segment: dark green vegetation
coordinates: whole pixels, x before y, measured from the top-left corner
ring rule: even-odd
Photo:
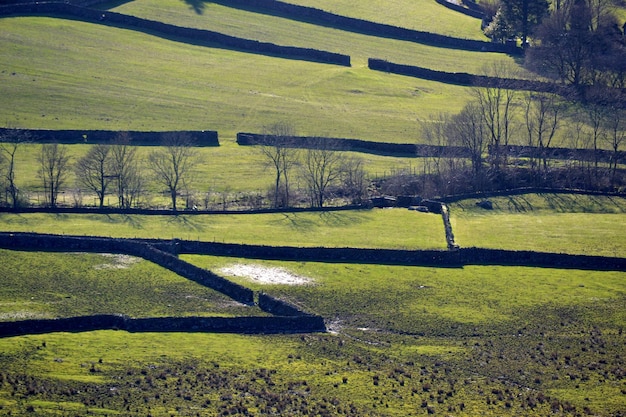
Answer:
[[[626,290],[624,273],[511,267],[475,266],[458,269],[369,265],[269,262],[187,255],[182,259],[213,270],[239,263],[279,267],[313,280],[305,286],[263,285],[233,276],[233,280],[283,298],[328,320],[329,334],[252,336],[187,333],[133,334],[120,331],[51,334],[0,339],[0,414],[23,415],[351,415],[356,416],[461,415],[621,415],[626,408],[625,360]],[[303,42],[340,52],[353,45],[357,52],[351,69],[254,55],[159,39],[146,34],[47,17],[0,18],[0,93],[12,101],[0,113],[12,126],[135,129],[218,129],[229,144],[202,154],[212,168],[202,167],[201,174],[226,187],[236,171],[236,190],[266,187],[258,157],[231,144],[235,131],[257,131],[279,119],[289,118],[299,132],[407,143],[416,134],[416,121],[441,111],[458,112],[472,96],[468,89],[368,71],[364,64],[371,50],[437,69],[476,71],[486,62],[514,63],[511,57],[447,50],[349,34],[203,3],[205,15],[197,15],[189,3],[141,1],[118,6],[139,15],[203,27],[228,22],[231,31],[243,33],[255,21],[271,22],[269,32],[256,35],[263,40]],[[137,316],[248,314],[249,309],[141,260],[126,269],[96,269],[102,265],[120,265],[101,255],[1,252],[0,257],[0,313],[4,320],[111,312]],[[119,236],[148,236],[257,243],[371,247],[444,248],[440,217],[394,210],[363,212],[232,217],[2,214],[3,229]],[[461,246],[481,246],[624,256],[624,201],[563,196],[526,196],[494,199],[496,210],[488,212],[475,208],[475,199],[452,205],[452,220]],[[398,2],[370,1],[354,16],[423,29],[446,19],[441,31],[479,39],[479,26],[429,1],[398,10]],[[352,1],[298,1],[346,14],[355,8]],[[35,183],[32,160],[17,177]],[[406,11],[420,10],[420,23]]]

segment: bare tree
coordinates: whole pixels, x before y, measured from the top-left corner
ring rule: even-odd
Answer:
[[[289,206],[290,198],[290,185],[289,181],[292,168],[297,164],[298,158],[298,150],[293,147],[293,143],[295,132],[294,126],[286,122],[279,122],[264,129],[265,131],[260,148],[261,152],[267,160],[269,165],[273,168],[275,173],[273,207],[282,207]]]
[[[162,146],[158,149],[150,153],[148,160],[149,166],[154,175],[154,180],[160,185],[166,188],[170,195],[172,206],[172,210],[177,211],[177,197],[180,190],[187,188],[192,181],[193,170],[198,162],[191,138],[187,134],[181,133],[170,133],[164,135]]]
[[[87,154],[78,160],[75,166],[76,177],[79,184],[90,191],[94,192],[98,199],[100,208],[104,208],[104,201],[109,185],[113,182],[114,178],[113,164],[110,152],[112,146],[104,144],[98,144],[93,146],[88,150]]]
[[[498,85],[500,86],[481,88],[475,88],[473,92],[485,126],[488,132],[489,144],[491,147],[491,163],[495,170],[499,171],[503,165],[506,165],[506,152],[505,150],[509,143],[512,131],[512,123],[514,116],[514,108],[513,103],[517,93],[512,89],[508,89],[506,85]],[[495,64],[485,69],[486,73],[492,76],[505,80],[512,76],[512,71],[504,65],[499,65]]]
[[[18,207],[20,203],[19,189],[16,184],[15,167],[15,160],[18,150],[23,143],[28,142],[29,138],[27,133],[19,129],[10,129],[4,131],[0,137],[0,161],[4,160],[6,166],[2,170],[2,175],[6,183],[6,191],[11,200],[11,205],[14,209]]]
[[[325,201],[327,200],[329,187],[340,178],[342,165],[340,153],[329,148],[323,139],[319,139],[314,147],[307,149],[304,154],[301,173],[306,186],[310,201],[312,207],[323,207]]]
[[[613,152],[610,162],[611,178],[611,186],[615,186],[615,183],[619,158],[619,149],[622,143],[626,141],[626,111],[618,108],[613,108],[613,111],[610,112],[607,118],[608,136],[608,142]]]
[[[555,94],[541,93],[532,93],[528,92],[525,97],[525,109],[524,118],[526,126],[528,145],[538,152],[532,151],[531,166],[536,167],[535,162],[537,157],[541,158],[544,172],[548,171],[548,151],[553,140],[560,126],[561,106],[558,98]]]
[[[594,163],[594,172],[597,180],[599,173],[599,147],[602,141],[604,141],[607,135],[606,125],[606,121],[610,112],[611,108],[602,104],[594,103],[586,105],[585,109],[587,117],[587,121],[591,129],[591,142],[593,147]]]
[[[143,195],[145,182],[139,166],[139,162],[136,156],[136,148],[131,146],[132,138],[127,132],[123,132],[117,135],[111,148],[112,168],[112,173],[116,184],[119,207],[127,209],[138,203],[139,199]]]
[[[67,153],[67,148],[58,144],[55,143],[51,144],[46,144],[42,145],[39,157],[39,165],[38,176],[42,181],[47,205],[52,208],[56,207],[58,194],[60,189],[64,184],[67,178],[69,171],[69,167],[70,157]]]
[[[466,149],[470,157],[475,185],[478,189],[482,188],[483,182],[483,154],[485,153],[488,134],[480,107],[475,103],[469,102],[462,110],[459,114],[452,117],[447,126],[447,131],[451,142]]]
[[[345,194],[350,200],[351,204],[361,204],[367,195],[367,187],[366,174],[363,165],[363,161],[361,158],[350,157],[342,159],[341,176]]]

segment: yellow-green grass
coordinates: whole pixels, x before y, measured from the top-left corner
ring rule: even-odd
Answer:
[[[469,89],[369,70],[362,66],[353,68],[291,60],[186,44],[128,30],[46,17],[0,18],[0,93],[8,105],[0,108],[0,120],[11,127],[61,129],[68,128],[128,130],[218,130],[223,141],[233,140],[236,133],[242,131],[260,132],[266,126],[281,120],[291,123],[299,134],[358,138],[368,140],[411,143],[419,141],[417,119],[427,119],[433,114],[459,111],[470,96]],[[458,62],[478,61],[470,55]]]
[[[451,10],[431,0],[403,0],[390,2],[383,0],[369,0],[360,2],[356,8],[354,2],[347,0],[291,0],[287,2],[325,10],[334,13],[366,20],[428,32],[442,34],[455,37],[482,40],[488,40],[480,29],[480,20]]]
[[[7,321],[41,318],[69,317],[96,314],[123,314],[133,317],[178,316],[220,316],[257,315],[264,314],[258,309],[238,304],[228,297],[177,275],[142,259],[121,255],[99,254],[27,252],[0,250],[0,275],[2,282],[0,289],[0,320]]]
[[[626,223],[626,199],[614,197],[553,194],[530,195],[492,198],[495,210],[489,211],[475,207],[476,200],[467,200],[451,205],[451,221],[457,243],[466,247],[470,246],[517,250],[531,250],[562,253],[626,257],[626,239],[622,232]]]
[[[400,416],[425,413],[424,402],[436,411],[456,410],[455,415],[547,415],[554,401],[569,401],[580,411],[586,406],[598,415],[610,415],[626,406],[614,369],[618,369],[623,342],[617,331],[626,324],[624,302],[626,289],[622,273],[565,271],[530,268],[478,267],[450,270],[433,268],[253,261],[266,266],[280,266],[315,279],[314,286],[263,286],[241,281],[307,307],[311,311],[324,314],[335,333],[327,335],[254,336],[177,333],[130,334],[122,331],[105,331],[76,334],[61,333],[0,339],[0,362],[5,383],[0,390],[0,403],[5,410],[24,411],[31,405],[40,413],[82,413],[95,412],[167,415],[167,411],[177,407],[179,414],[201,408],[207,413],[216,415],[235,399],[253,413],[268,402],[275,408],[285,400],[299,405],[303,395],[310,407],[333,399],[334,407],[354,407],[354,414]],[[201,266],[215,269],[241,260],[195,256],[182,257]],[[18,386],[12,380],[28,377]],[[552,396],[551,400],[536,401],[546,395]],[[531,409],[527,398],[536,399]],[[260,395],[271,391],[271,399]]]
[[[505,334],[523,327],[540,310],[546,315],[552,314],[553,309],[579,308],[581,312],[593,305],[622,304],[626,298],[626,285],[623,272],[597,272],[519,267],[473,266],[453,269],[420,267],[264,261],[214,257],[198,255],[183,255],[184,259],[198,266],[216,271],[235,265],[243,265],[280,268],[293,275],[308,278],[309,284],[298,286],[279,284],[265,284],[247,277],[234,276],[229,279],[256,290],[283,297],[304,308],[348,328],[386,329],[394,332],[432,336],[441,335],[467,336],[475,332]],[[606,320],[626,324],[626,312],[618,308]]]
[[[139,0],[126,3],[111,10],[118,12],[186,27],[191,27],[211,30],[235,36],[279,44],[326,50],[351,56],[352,67],[366,67],[368,58],[378,58],[411,65],[418,65],[433,69],[454,72],[462,68],[469,73],[484,73],[485,68],[497,63],[519,68],[512,57],[503,54],[470,52],[424,45],[372,36],[367,36],[263,14],[235,9],[209,2],[203,3],[203,12],[199,14],[185,2],[173,0]],[[476,29],[473,33],[480,36],[479,21],[475,21]],[[442,8],[437,3],[432,2],[435,7]]]
[[[225,141],[218,147],[196,148],[193,152],[199,161],[192,174],[191,188],[200,202],[206,192],[218,193],[227,191],[231,193],[259,193],[264,194],[274,186],[275,173],[258,147],[250,146],[240,146],[231,141]],[[43,189],[42,182],[38,176],[39,165],[37,160],[42,145],[32,144],[24,144],[16,151],[15,180],[20,191],[33,193],[30,199],[32,203],[37,203],[36,193],[41,194]],[[423,159],[383,156],[352,152],[344,152],[345,158],[357,158],[362,160],[367,179],[384,177],[400,171],[419,172],[423,167]],[[151,174],[146,164],[149,153],[155,151],[154,147],[137,147],[137,157],[141,164],[148,180],[147,187],[152,200],[157,199],[156,194],[162,191],[151,179]],[[72,204],[69,193],[78,187],[74,171],[70,168],[60,202],[68,206]],[[72,165],[86,154],[91,145],[65,145]],[[297,184],[298,172],[295,168],[291,174],[292,184]],[[94,205],[93,196],[85,197],[84,205]],[[110,197],[108,205],[114,205],[118,203],[114,197]],[[163,199],[163,204],[169,203]]]
[[[139,238],[177,238],[194,240],[266,245],[348,247],[406,249],[445,249],[445,242],[441,217],[437,215],[420,213],[403,209],[374,209],[370,210],[329,212],[264,214],[151,216],[135,215],[66,214],[0,214],[0,230],[10,231]]]

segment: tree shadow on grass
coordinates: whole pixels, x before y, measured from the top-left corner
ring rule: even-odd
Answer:
[[[526,197],[522,195],[516,196],[507,196],[507,207],[509,211],[516,212],[521,212],[519,213],[533,211],[534,209],[532,204]]]
[[[309,231],[313,229],[319,225],[307,216],[303,216],[302,214],[298,213],[281,213],[282,217],[276,219],[268,222],[277,226],[289,227],[288,228],[302,232]]]
[[[626,199],[608,196],[591,195],[569,194],[540,194],[541,197],[544,198],[549,208],[558,212],[565,213],[626,213]]]
[[[181,228],[186,231],[203,232],[205,229],[203,225],[194,218],[194,216],[177,215],[173,215],[168,217],[167,224],[173,224]]]
[[[202,0],[183,0],[185,4],[187,4],[196,14],[201,15],[203,14],[206,7],[205,5],[206,1]]]
[[[320,218],[324,225],[331,227],[342,227],[359,224],[364,222],[364,217],[362,213],[354,211],[342,211],[338,212],[334,211],[326,211],[319,214]]]

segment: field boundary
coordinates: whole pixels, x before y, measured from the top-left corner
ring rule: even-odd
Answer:
[[[217,131],[210,130],[192,131],[150,131],[96,130],[86,129],[82,130],[76,129],[71,130],[29,129],[0,128],[0,141],[4,138],[12,138],[16,132],[21,137],[26,137],[26,142],[35,143],[84,144],[114,144],[117,135],[127,133],[131,138],[129,145],[136,146],[161,146],[164,136],[171,134],[183,135],[191,140],[191,146],[198,147],[219,147],[220,145]]]
[[[565,269],[603,270],[626,271],[626,258],[533,251],[520,251],[472,247],[447,250],[418,250],[312,247],[274,246],[196,241],[177,239],[170,240],[158,239],[127,239],[14,232],[0,232],[0,249],[53,252],[117,253],[138,256],[178,273],[182,276],[198,273],[209,273],[209,279],[189,278],[199,283],[208,282],[207,286],[222,292],[218,284],[210,284],[211,276],[218,277],[209,271],[194,266],[177,258],[178,254],[191,254],[269,260],[338,263],[375,264],[437,267],[460,268],[467,265],[494,265],[539,267]],[[234,295],[239,289],[243,295],[236,295],[239,302],[252,303],[252,291],[218,276],[232,286]]]
[[[191,44],[211,44],[226,49],[290,59],[344,66],[350,66],[350,56],[316,49],[281,45],[236,37],[212,31],[178,26],[118,13],[82,7],[66,3],[54,2],[18,4],[0,6],[0,16],[29,15],[53,15],[91,23],[124,28],[130,28],[137,31],[179,42],[184,41]]]
[[[276,0],[219,0],[214,2],[225,6],[258,12],[262,12],[299,21],[356,33],[399,40],[447,48],[481,52],[496,52],[517,55],[523,51],[515,45],[508,45],[485,41],[457,38],[439,34],[410,29],[339,15],[316,8],[292,4]]]
[[[150,332],[197,332],[220,333],[257,334],[275,334],[321,332],[325,331],[323,320],[318,316],[265,316],[219,317],[168,317],[134,318],[123,315],[90,315],[73,317],[52,319],[37,319],[7,322],[0,322],[0,337],[7,337],[58,332],[83,332],[105,330],[123,330],[131,333]]]
[[[0,248],[12,250],[55,252],[77,252],[125,254],[140,257],[167,269],[185,278],[221,293],[240,303],[258,306],[261,310],[274,315],[269,317],[191,317],[130,319],[120,315],[100,315],[48,320],[31,320],[11,322],[0,322],[0,337],[21,334],[29,334],[27,329],[32,328],[34,332],[73,331],[85,331],[109,329],[119,329],[131,331],[169,331],[249,333],[286,333],[325,332],[326,328],[322,317],[304,312],[287,302],[263,293],[257,295],[257,302],[253,291],[206,270],[179,259],[175,254],[178,249],[178,241],[157,241],[158,247],[144,240],[107,238],[80,236],[65,236],[30,233],[0,233]]]

